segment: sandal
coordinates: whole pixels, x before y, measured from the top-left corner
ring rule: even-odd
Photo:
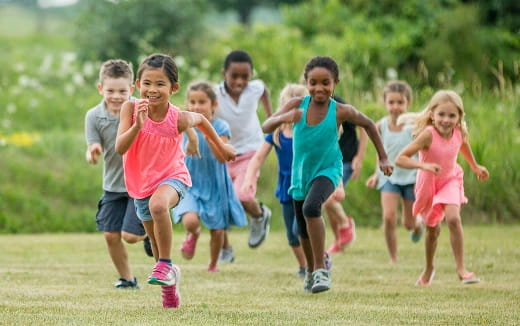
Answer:
[[[423,279],[423,273],[425,272],[421,273],[421,274],[418,280],[416,281],[415,286],[430,286],[434,278],[435,274],[435,270],[433,270],[430,276],[430,278],[426,283]]]
[[[466,272],[464,275],[460,275],[460,273],[458,276],[461,281],[462,284],[471,284],[478,283],[480,282],[480,278],[477,277],[475,273],[471,272]]]

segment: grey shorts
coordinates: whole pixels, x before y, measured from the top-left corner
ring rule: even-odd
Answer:
[[[122,231],[141,236],[146,234],[142,223],[137,216],[136,213],[133,200],[125,191],[124,193],[104,191],[103,195],[98,203],[98,210],[96,216],[96,225],[98,231],[109,232],[120,232]]]
[[[135,210],[139,219],[144,222],[153,220],[149,208],[149,201],[151,196],[145,198],[139,199],[134,199]],[[159,186],[164,185],[168,185],[175,189],[179,195],[179,203],[184,196],[188,187],[182,182],[176,179],[167,179],[159,184]],[[171,211],[170,214],[171,216]]]

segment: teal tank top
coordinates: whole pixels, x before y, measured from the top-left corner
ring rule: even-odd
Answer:
[[[291,185],[288,193],[296,200],[304,200],[308,193],[313,180],[320,176],[324,176],[331,180],[335,188],[339,185],[343,173],[342,156],[338,142],[338,135],[336,115],[336,101],[332,99],[329,100],[328,112],[322,121],[316,125],[310,127],[306,122],[308,117],[306,117],[311,97],[305,96],[299,108],[303,110],[301,120],[293,124],[293,155]]]

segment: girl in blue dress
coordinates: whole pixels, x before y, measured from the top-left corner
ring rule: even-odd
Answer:
[[[247,226],[247,220],[242,206],[235,193],[224,159],[215,148],[215,144],[207,140],[201,132],[197,130],[199,144],[200,156],[190,156],[185,158],[186,165],[192,177],[192,186],[187,192],[184,198],[174,210],[173,215],[175,223],[182,221],[188,234],[180,247],[182,256],[187,259],[193,258],[197,241],[201,231],[199,219],[210,231],[210,259],[208,271],[213,272],[218,271],[217,266],[218,259],[224,240],[224,233],[231,225],[240,226]],[[209,120],[217,133],[226,144],[231,136],[228,124],[222,119],[214,118],[214,113],[217,108],[217,98],[212,85],[206,82],[195,82],[188,87],[187,98],[188,110],[202,114]]]

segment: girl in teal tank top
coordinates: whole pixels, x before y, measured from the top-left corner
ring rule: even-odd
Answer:
[[[329,290],[331,286],[330,272],[324,263],[325,243],[325,228],[321,213],[321,206],[339,184],[342,174],[342,157],[338,143],[337,127],[344,121],[349,121],[364,128],[374,144],[379,157],[380,167],[385,175],[390,175],[393,169],[387,158],[382,142],[373,121],[350,105],[337,103],[331,98],[335,87],[339,81],[339,68],[332,58],[319,56],[311,59],[305,66],[304,77],[310,96],[293,98],[272,116],[265,121],[262,127],[264,132],[271,133],[282,123],[294,123],[293,132],[293,159],[291,187],[289,191],[293,197],[300,239],[308,264],[304,284],[304,292],[318,293]]]

